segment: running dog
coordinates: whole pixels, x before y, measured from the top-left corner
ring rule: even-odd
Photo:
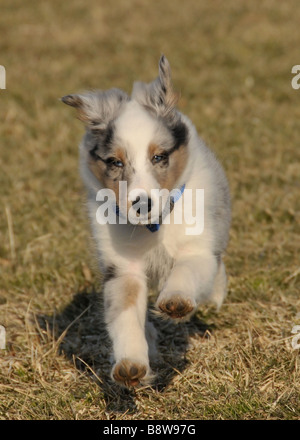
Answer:
[[[114,363],[111,375],[116,382],[127,387],[150,382],[153,377],[149,361],[156,353],[155,343],[156,333],[153,325],[147,320],[147,299],[149,286],[156,286],[158,293],[155,307],[161,315],[177,322],[190,318],[200,304],[211,301],[220,307],[226,294],[227,280],[222,256],[227,246],[231,214],[229,188],[224,172],[212,151],[203,143],[191,121],[176,108],[178,97],[172,86],[170,65],[165,56],[159,59],[159,76],[150,84],[135,82],[131,96],[116,88],[105,91],[95,91],[64,96],[61,101],[77,109],[79,119],[85,123],[86,131],[80,146],[80,172],[87,190],[87,206],[103,281],[105,320],[113,346]],[[190,210],[199,215],[185,215]],[[191,225],[194,218],[194,229]]]

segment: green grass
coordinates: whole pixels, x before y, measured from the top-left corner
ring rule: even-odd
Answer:
[[[300,411],[299,351],[291,348],[292,327],[300,322],[299,220],[300,196],[299,164],[300,92],[291,88],[291,67],[299,62],[299,9],[297,1],[207,2],[197,0],[152,2],[141,0],[50,2],[3,0],[1,8],[0,64],[6,67],[7,90],[0,90],[0,208],[0,324],[6,327],[8,347],[0,352],[0,419],[298,419]],[[151,81],[156,75],[160,53],[165,53],[172,66],[174,84],[181,93],[180,109],[192,119],[201,134],[223,163],[230,183],[233,206],[233,219],[226,263],[229,276],[229,294],[219,314],[207,307],[201,309],[191,323],[177,327],[157,322],[162,363],[156,385],[131,392],[121,391],[108,379],[110,344],[106,334],[99,299],[95,293],[101,291],[101,279],[98,275],[89,240],[89,226],[85,218],[83,192],[78,172],[77,146],[84,129],[72,111],[61,104],[58,98],[68,93],[86,89],[118,87],[130,92],[134,80]],[[58,337],[82,313],[62,337]]]

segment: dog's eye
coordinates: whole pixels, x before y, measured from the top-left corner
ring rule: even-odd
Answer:
[[[152,157],[152,161],[153,165],[163,161],[165,161],[169,158],[168,157],[167,155],[155,155]]]
[[[106,161],[107,165],[112,166],[118,167],[120,168],[124,166],[123,162],[120,160],[113,157],[106,159]]]

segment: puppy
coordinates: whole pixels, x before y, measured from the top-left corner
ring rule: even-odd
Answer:
[[[159,62],[159,77],[149,84],[138,82],[134,84],[131,97],[119,89],[114,89],[64,96],[61,101],[77,109],[79,119],[85,123],[86,131],[80,146],[80,171],[87,190],[87,202],[92,231],[99,259],[100,269],[104,276],[104,295],[105,321],[113,345],[114,365],[112,369],[112,378],[121,385],[132,386],[149,382],[153,376],[149,364],[149,356],[155,353],[155,328],[147,321],[147,296],[149,285],[157,287],[158,295],[155,306],[161,315],[176,322],[190,318],[200,304],[211,301],[220,307],[226,294],[226,275],[222,256],[227,246],[230,223],[230,198],[228,185],[223,169],[213,154],[199,137],[191,121],[176,109],[178,96],[173,90],[170,67],[166,57],[162,56]]]

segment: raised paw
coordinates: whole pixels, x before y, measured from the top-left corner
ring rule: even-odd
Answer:
[[[112,376],[115,381],[119,383],[128,387],[133,386],[137,386],[146,376],[147,371],[147,367],[137,362],[132,361],[128,359],[123,359],[115,364],[112,372]]]
[[[160,300],[157,304],[157,308],[165,315],[173,319],[182,319],[187,317],[194,311],[196,307],[196,303],[190,299],[186,299],[179,296],[172,296],[171,298],[164,300]]]

